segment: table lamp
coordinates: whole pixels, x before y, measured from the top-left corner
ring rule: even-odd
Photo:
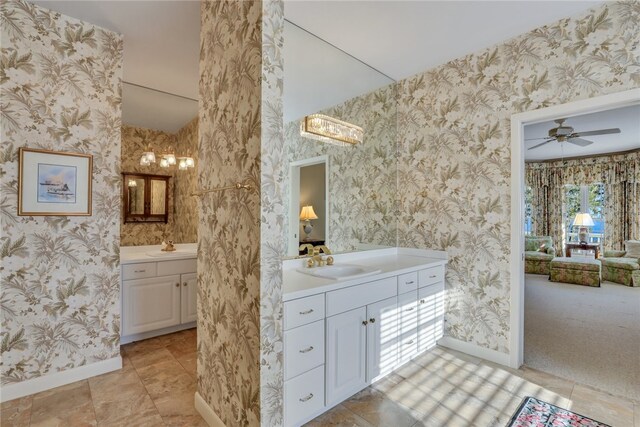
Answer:
[[[309,236],[313,229],[313,227],[310,221],[318,218],[315,213],[312,204],[307,206],[303,206],[300,215],[300,221],[306,222],[303,228],[306,235],[305,240],[309,240]]]
[[[580,243],[588,243],[588,239],[589,235],[588,231],[588,227],[592,227],[595,225],[593,219],[589,213],[578,213],[575,218],[572,225],[575,227],[580,227],[578,235]]]

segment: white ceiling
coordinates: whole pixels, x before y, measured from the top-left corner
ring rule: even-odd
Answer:
[[[187,0],[181,1],[79,1],[39,0],[32,3],[122,34],[124,38],[123,78],[127,82],[198,100],[200,33],[200,2]],[[197,115],[197,101],[189,101],[173,96],[125,85],[123,89],[123,123],[138,126],[162,130],[173,133]]]
[[[407,77],[466,54],[485,48],[532,29],[584,11],[600,1],[378,1],[286,0],[284,17],[396,80]],[[198,99],[199,63],[200,2],[196,0],[170,1],[107,1],[36,0],[36,4],[123,34],[124,38],[124,81],[193,99]],[[298,39],[291,37],[285,40],[285,116],[290,119],[339,103],[351,97],[378,88],[384,79],[348,56],[325,46],[314,62],[299,53],[313,37],[298,30]],[[125,85],[123,92],[123,123],[174,132],[194,116],[183,119],[198,107],[194,100],[190,110],[184,99],[130,88]],[[342,54],[341,66],[335,65]]]
[[[285,0],[285,18],[397,80],[411,76],[448,61],[483,49],[538,27],[580,13],[602,2],[598,1],[401,1],[397,0],[377,1]]]
[[[579,156],[584,156],[630,150],[640,148],[640,104],[634,106],[609,110],[602,112],[570,117],[566,119],[564,125],[573,127],[575,132],[614,128],[620,128],[622,133],[597,136],[590,136],[582,138],[595,142],[585,147],[580,147],[573,144],[553,141],[537,149],[529,150],[529,148],[545,140],[525,141],[525,160],[530,161],[556,159]],[[557,127],[556,122],[551,121],[524,126],[524,139],[546,137],[549,129]]]

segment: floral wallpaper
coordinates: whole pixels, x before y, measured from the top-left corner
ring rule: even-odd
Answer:
[[[0,68],[0,86],[2,102],[0,163],[2,194],[0,198],[2,235],[0,239],[1,265],[0,271],[1,291],[1,372],[3,385],[28,380],[119,356],[120,320],[119,280],[120,276],[119,250],[120,198],[121,189],[120,168],[122,38],[117,34],[19,0],[6,0],[1,3],[2,25],[2,42]],[[18,150],[22,147],[93,154],[93,215],[86,217],[17,215]]]
[[[158,130],[135,127],[126,125],[122,126],[122,142],[121,167],[123,172],[130,172],[163,175],[171,176],[168,187],[169,203],[169,216],[168,223],[124,223],[124,208],[123,206],[121,225],[121,246],[156,245],[168,239],[178,243],[194,243],[197,239],[197,206],[195,198],[190,195],[196,190],[195,183],[196,169],[178,170],[176,165],[167,169],[159,166],[159,157],[156,163],[148,166],[141,166],[138,161],[150,143],[157,156],[167,147],[173,147],[177,156],[191,154],[197,164],[197,148],[198,120],[195,118],[175,134],[171,134]]]
[[[480,52],[460,58],[399,82],[398,108],[399,190],[400,213],[398,234],[400,246],[447,250],[451,259],[447,269],[447,333],[455,338],[506,353],[509,345],[510,169],[510,118],[512,114],[633,88],[640,86],[640,2],[635,2],[606,3],[583,15],[542,27]]]
[[[284,127],[289,162],[327,155],[329,159],[329,232],[326,238],[326,244],[334,253],[355,250],[360,243],[395,246],[397,235],[396,189],[397,185],[396,120],[396,84],[350,99],[339,105],[322,111],[322,113],[357,125],[365,130],[365,138],[362,144],[344,147],[324,143],[300,136],[300,119],[289,123]]]
[[[189,168],[189,169],[176,172],[174,182],[174,203],[173,214],[174,218],[173,241],[183,243],[190,243],[197,242],[197,199],[192,195],[197,189],[197,168]],[[181,155],[187,155],[193,157],[197,165],[198,161],[198,118],[196,117],[175,134],[176,140],[176,144]]]
[[[229,190],[205,194],[198,198],[198,278],[199,290],[198,313],[198,392],[227,426],[259,425],[262,418],[265,425],[282,424],[282,340],[281,257],[283,252],[282,161],[283,156],[281,92],[282,88],[282,44],[283,6],[280,0],[254,1],[227,0],[202,3],[201,23],[200,92],[198,188],[209,189],[241,182],[251,184],[250,190]]]

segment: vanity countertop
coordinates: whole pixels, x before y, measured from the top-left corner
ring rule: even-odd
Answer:
[[[197,257],[197,243],[188,243],[186,244],[174,244],[177,250],[174,252],[168,252],[166,253],[161,251],[161,245],[131,246],[121,246],[120,251],[120,257],[121,265],[148,262],[155,262],[169,260],[192,259]]]
[[[296,271],[305,265],[306,258],[288,260],[283,262],[283,300],[286,301],[356,285],[410,272],[434,266],[447,264],[447,252],[402,248],[388,248],[383,249],[333,255],[336,264],[352,264],[361,266],[374,267],[382,272],[359,278],[336,280],[316,277]]]

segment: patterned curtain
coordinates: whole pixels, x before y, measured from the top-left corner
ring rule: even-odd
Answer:
[[[551,236],[560,255],[564,246],[563,214],[564,196],[564,186],[569,184],[578,185],[601,183],[605,184],[605,205],[604,209],[605,225],[604,249],[623,249],[624,240],[640,239],[640,150],[632,153],[617,155],[547,162],[527,163],[525,167],[525,181],[532,190],[532,231],[533,235]]]

